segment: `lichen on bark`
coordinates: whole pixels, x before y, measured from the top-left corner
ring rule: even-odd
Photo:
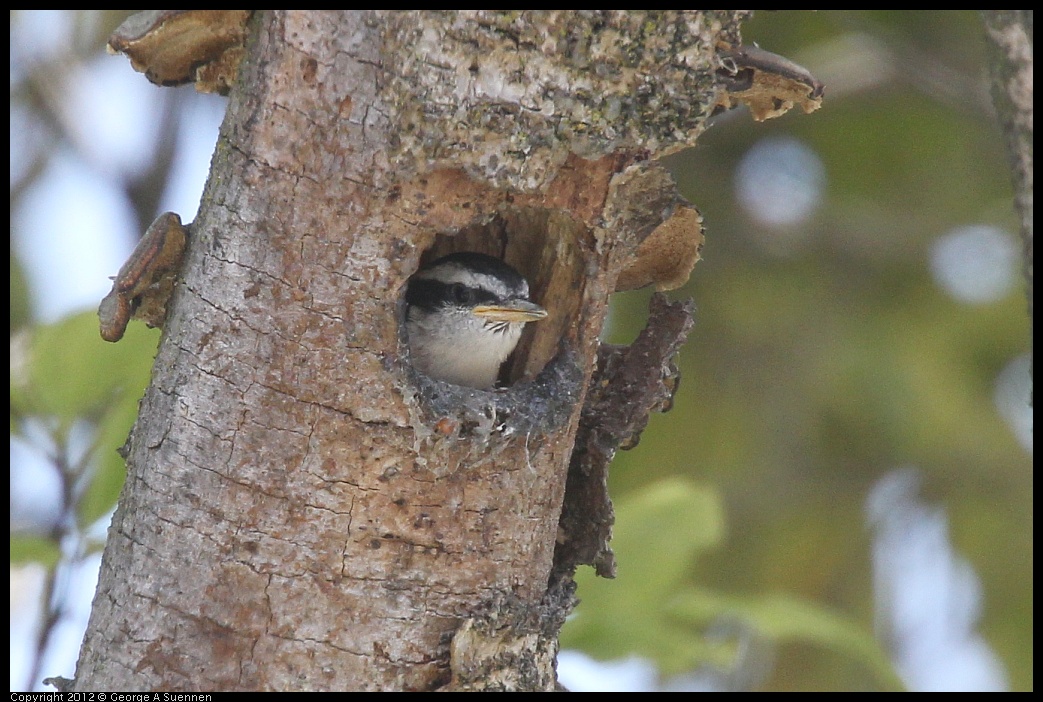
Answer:
[[[396,59],[389,79],[394,110],[400,117],[394,128],[393,151],[418,170],[449,163],[500,188],[529,191],[547,187],[570,153],[592,161],[610,153],[644,151],[657,158],[694,143],[713,107],[705,98],[717,90],[717,41],[738,43],[737,22],[747,11],[545,11],[473,11],[426,13],[422,22],[411,12],[385,16],[384,38]]]

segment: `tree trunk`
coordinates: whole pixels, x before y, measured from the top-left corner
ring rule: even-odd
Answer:
[[[1033,139],[1033,69],[1032,10],[982,10],[986,37],[990,50],[994,102],[1000,123],[1006,138],[1011,165],[1015,209],[1021,223],[1020,228],[1023,246],[1024,273],[1026,277],[1029,320],[1033,324]]]
[[[77,690],[316,690],[555,689],[556,633],[571,604],[570,563],[554,564],[566,478],[610,293],[639,257],[639,246],[665,222],[698,222],[653,159],[693,143],[719,96],[719,46],[738,44],[739,12],[362,12],[255,12],[200,210],[194,223],[147,393],[128,445],[126,485],[110,530],[97,594],[77,671]],[[404,284],[423,262],[455,249],[500,255],[530,279],[536,299],[551,312],[519,350],[508,390],[482,391],[435,382],[412,371],[401,329]]]

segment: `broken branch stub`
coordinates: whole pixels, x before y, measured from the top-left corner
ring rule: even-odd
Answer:
[[[748,106],[755,121],[763,121],[783,115],[795,106],[801,107],[805,113],[810,114],[821,106],[824,87],[808,70],[788,59],[755,46],[722,47],[719,52],[721,67],[717,73],[722,82],[724,89],[718,98],[717,107],[721,110],[731,109],[741,103]]]
[[[160,86],[175,86],[194,81],[197,91],[227,94],[238,73],[238,67],[245,53],[246,25],[253,11],[247,10],[151,10],[136,13],[123,22],[110,36],[107,47],[110,53],[122,53],[128,56],[134,69],[145,74],[150,81]]]
[[[159,216],[150,226],[116,276],[111,290],[100,303],[98,311],[101,337],[106,341],[116,342],[121,339],[131,318],[142,320],[150,327],[161,327],[166,317],[167,303],[171,295],[187,243],[188,230],[176,213],[168,212]]]
[[[600,345],[597,366],[582,413],[570,462],[560,526],[561,535],[555,553],[555,572],[558,577],[567,577],[580,565],[593,565],[599,577],[615,577],[615,559],[609,544],[614,513],[607,487],[608,467],[617,450],[635,447],[652,411],[668,412],[681,377],[673,360],[692,327],[694,306],[691,300],[669,302],[664,295],[657,293],[650,299],[648,323],[631,346]]]

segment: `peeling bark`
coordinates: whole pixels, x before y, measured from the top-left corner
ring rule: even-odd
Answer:
[[[555,554],[555,576],[569,579],[579,565],[592,565],[600,577],[615,577],[615,559],[609,546],[614,513],[607,489],[608,467],[617,450],[634,448],[653,411],[664,412],[670,410],[681,376],[673,360],[692,327],[693,302],[670,303],[658,293],[651,299],[648,323],[633,344],[626,346],[603,344],[599,347],[597,365],[583,411],[570,465],[558,547]]]
[[[653,160],[694,142],[720,98],[718,46],[736,46],[742,11],[345,12],[259,11],[253,15],[208,183],[172,299],[153,375],[129,443],[127,482],[110,530],[97,596],[77,671],[77,690],[320,690],[553,689],[557,631],[572,602],[571,571],[585,561],[608,573],[605,501],[600,516],[573,499],[562,522],[568,543],[557,544],[569,467],[594,456],[601,472],[619,443],[636,435],[669,394],[669,361],[691,325],[690,308],[655,301],[647,333],[628,351],[598,347],[609,295],[653,232],[681,211],[673,226],[695,219]],[[502,256],[530,279],[535,299],[551,311],[517,351],[507,390],[481,391],[432,381],[411,369],[401,330],[404,284],[425,259],[463,248]],[[648,283],[673,285],[682,273],[673,265],[657,280],[654,265]],[[599,369],[592,404],[583,409],[596,363]],[[593,519],[595,536],[579,536]]]

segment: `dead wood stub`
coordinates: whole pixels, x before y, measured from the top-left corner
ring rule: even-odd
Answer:
[[[671,303],[662,294],[655,294],[650,301],[649,319],[644,329],[630,346],[603,345],[599,350],[598,363],[582,413],[570,464],[560,525],[562,534],[555,552],[555,577],[569,577],[579,565],[593,565],[600,576],[615,577],[615,563],[609,544],[614,513],[607,489],[608,467],[618,448],[632,448],[647,425],[651,411],[668,411],[679,381],[679,372],[673,362],[693,323],[694,306],[691,300]]]

